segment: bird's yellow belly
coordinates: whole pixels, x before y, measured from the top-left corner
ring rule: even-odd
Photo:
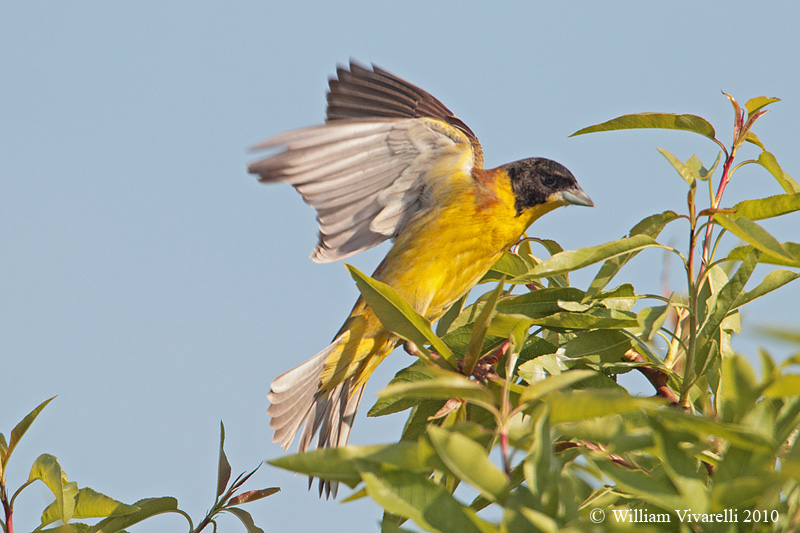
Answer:
[[[391,286],[421,314],[431,321],[438,319],[448,307],[470,289],[513,243],[517,241],[534,217],[531,212],[517,216],[510,186],[495,187],[491,201],[476,198],[477,187],[473,180],[471,189],[460,198],[442,203],[446,206],[409,223],[390,251],[376,275],[377,279]]]

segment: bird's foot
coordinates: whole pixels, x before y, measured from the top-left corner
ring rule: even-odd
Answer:
[[[510,341],[505,341],[499,348],[479,359],[476,363],[471,376],[481,383],[500,378],[494,367],[508,351],[510,347]],[[459,360],[459,370],[463,372],[463,362]]]

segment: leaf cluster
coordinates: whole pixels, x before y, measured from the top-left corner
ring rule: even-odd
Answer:
[[[178,508],[178,500],[172,497],[145,498],[129,506],[88,487],[79,488],[77,483],[69,480],[55,456],[46,453],[39,456],[32,465],[28,479],[9,497],[5,473],[12,453],[24,435],[41,412],[53,398],[43,402],[27,415],[12,429],[9,440],[0,432],[0,497],[5,519],[0,519],[0,525],[4,533],[13,533],[13,513],[15,501],[25,488],[38,481],[43,483],[53,494],[54,500],[42,513],[40,525],[35,528],[34,533],[123,533],[126,529],[143,521],[165,513],[177,513],[187,518],[190,533],[198,533],[210,525],[216,530],[216,517],[223,512],[237,516],[249,533],[264,533],[255,524],[249,513],[238,506],[260,499],[280,491],[277,487],[237,493],[243,485],[259,468],[239,476],[230,483],[231,469],[224,451],[224,425],[221,429],[217,491],[214,505],[203,520],[195,528],[189,515]],[[100,519],[93,524],[82,521],[86,519]]]
[[[409,531],[412,523],[423,530],[492,532],[633,530],[730,531],[730,524],[688,524],[680,518],[689,512],[702,516],[729,510],[775,510],[769,522],[736,525],[737,531],[796,531],[800,526],[800,445],[795,444],[800,422],[800,372],[795,374],[800,355],[778,365],[766,351],[760,354],[761,375],[757,375],[748,359],[732,350],[731,337],[740,331],[740,308],[800,277],[800,243],[779,241],[757,222],[800,211],[800,188],[751,130],[754,124],[777,99],[759,96],[742,105],[726,94],[734,109],[733,143],[725,145],[709,122],[696,115],[653,113],[627,115],[575,132],[579,134],[625,129],[660,128],[688,131],[712,140],[721,150],[708,167],[694,155],[685,161],[660,148],[687,188],[686,205],[641,219],[624,238],[590,247],[566,251],[553,241],[525,238],[500,259],[481,281],[494,287],[468,305],[462,297],[434,327],[389,287],[349,267],[363,297],[386,327],[421,356],[418,361],[398,373],[369,412],[373,417],[409,411],[398,443],[311,451],[270,461],[275,466],[348,485],[354,491],[348,500],[369,497],[384,509],[382,531]],[[667,294],[638,293],[631,283],[612,284],[624,267],[651,249],[678,257],[686,276],[685,287]],[[749,164],[762,166],[784,193],[726,205],[723,194],[739,169]],[[600,508],[607,513],[641,510],[670,517],[666,527],[607,520],[603,527],[593,522],[592,510]],[[653,397],[635,396],[617,382],[619,374],[639,372],[653,385]],[[682,224],[689,244],[684,250],[658,240],[666,226]],[[596,274],[586,289],[570,286],[570,272],[596,267]],[[735,158],[744,145],[760,150],[757,156],[740,162]],[[543,247],[546,257],[534,256],[534,244]],[[759,264],[769,271],[753,281]]]

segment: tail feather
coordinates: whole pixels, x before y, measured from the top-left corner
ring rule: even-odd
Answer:
[[[270,402],[267,414],[271,417],[270,426],[274,431],[273,442],[278,442],[285,450],[289,447],[301,429],[298,451],[306,452],[317,434],[316,448],[330,448],[347,445],[357,409],[363,394],[364,384],[354,387],[355,377],[351,376],[333,388],[325,390],[319,390],[323,370],[327,359],[339,347],[341,335],[333,343],[305,362],[275,379],[272,383],[268,398]],[[320,494],[336,497],[339,483],[321,480],[319,486]]]
[[[271,390],[267,397],[271,403],[267,413],[271,417],[270,426],[274,431],[273,442],[279,443],[286,450],[290,445],[302,424],[307,420],[314,403],[320,378],[326,358],[333,352],[337,345],[337,340],[307,361],[276,378],[271,385]]]
[[[355,390],[351,389],[354,378],[351,377],[329,391],[318,393],[315,399],[313,410],[315,414],[313,424],[307,423],[300,440],[298,449],[306,452],[314,436],[318,433],[316,448],[330,448],[343,446],[347,444],[360,400],[363,396],[364,386],[360,386]],[[321,496],[324,492],[326,497],[336,497],[338,490],[338,482],[319,479],[319,492]],[[313,481],[313,477],[309,477],[309,489]]]

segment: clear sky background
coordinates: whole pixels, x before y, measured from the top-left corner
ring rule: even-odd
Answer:
[[[761,95],[782,97],[754,130],[789,173],[800,178],[797,126],[800,121],[799,10],[796,3],[710,2],[359,2],[30,2],[3,2],[0,11],[0,431],[5,433],[40,401],[57,394],[17,450],[8,473],[11,487],[24,483],[33,459],[44,451],[56,455],[71,479],[126,502],[170,494],[198,521],[214,500],[219,420],[227,424],[227,452],[236,473],[282,453],[268,429],[266,393],[271,380],[327,345],[358,294],[343,264],[316,265],[307,258],[317,239],[314,213],[289,186],[264,187],[246,173],[247,147],[275,134],[323,121],[327,77],[351,57],[383,66],[434,94],[471,126],[483,142],[488,167],[530,156],[548,156],[570,167],[597,207],[558,209],[534,225],[530,234],[556,239],[568,249],[619,238],[646,214],[685,207],[685,185],[655,148],[663,147],[685,160],[694,152],[709,165],[717,155],[713,144],[697,135],[672,132],[620,132],[568,138],[575,130],[625,113],[651,111],[696,113],[711,119],[722,139],[729,143],[732,113],[721,89],[743,101]],[[247,508],[266,531],[376,531],[381,509],[365,501],[349,504],[318,500],[302,478],[265,466],[248,487],[281,486],[282,492]],[[752,356],[761,343],[752,326],[775,322],[799,327],[800,284],[751,305],[735,347]],[[372,377],[351,442],[383,443],[398,438],[405,415],[370,420],[364,416],[376,393],[411,357],[398,351]],[[661,290],[663,256],[652,250],[629,265],[618,280],[632,280],[641,292]],[[782,192],[768,173],[751,165],[729,187],[729,202]],[[43,486],[35,486],[18,500],[16,523],[19,532],[32,530],[51,497]],[[182,517],[166,516],[137,527],[138,532],[185,531]],[[800,218],[795,215],[769,227],[783,240],[800,240]],[[388,249],[384,246],[351,259],[362,270],[371,271]],[[221,520],[222,532],[242,530],[232,517]],[[684,226],[666,237],[685,247]],[[596,269],[572,278],[584,288]],[[683,279],[673,263],[670,280],[677,288]],[[773,354],[785,358],[790,348],[775,344]]]

